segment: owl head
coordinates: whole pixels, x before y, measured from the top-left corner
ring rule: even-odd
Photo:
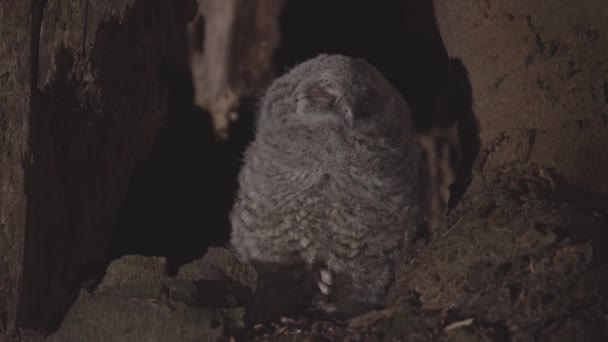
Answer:
[[[274,125],[286,125],[318,123],[345,126],[353,129],[375,127],[401,126],[404,120],[409,120],[409,109],[400,95],[381,74],[378,70],[363,60],[340,55],[321,55],[300,64],[284,75],[275,80],[267,91],[262,103],[258,119],[258,126],[270,122]]]

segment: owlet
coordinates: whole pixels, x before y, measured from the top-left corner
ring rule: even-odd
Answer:
[[[243,166],[239,176],[239,193],[231,215],[232,228],[231,243],[241,259],[261,269],[286,269],[291,268],[310,273],[311,277],[299,277],[296,282],[311,282],[316,292],[318,308],[345,315],[357,313],[380,304],[392,280],[396,262],[417,222],[416,202],[421,153],[415,139],[410,110],[401,95],[374,67],[362,60],[339,55],[321,55],[298,65],[274,81],[265,94],[257,117],[255,139],[245,152]]]

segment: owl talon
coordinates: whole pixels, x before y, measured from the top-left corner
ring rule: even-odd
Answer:
[[[329,286],[320,281],[319,283],[318,281],[318,286],[321,293],[325,295],[329,295],[330,291],[330,290]]]
[[[318,282],[318,286],[321,293],[325,295],[329,295],[331,291],[331,287],[333,283],[333,279],[331,274],[328,270],[322,269],[319,274],[320,275],[320,279]]]
[[[327,270],[321,270],[320,273],[321,281],[325,284],[329,286],[331,286],[333,281],[331,273]]]

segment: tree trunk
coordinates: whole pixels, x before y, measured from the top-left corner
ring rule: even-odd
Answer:
[[[27,166],[31,164],[29,149],[29,116],[31,105],[31,84],[33,68],[31,67],[32,55],[33,28],[32,17],[32,2],[25,2],[17,0],[7,0],[0,3],[0,331],[14,326],[17,313],[18,302],[21,291],[24,249],[26,236],[26,221],[27,201],[24,178]]]

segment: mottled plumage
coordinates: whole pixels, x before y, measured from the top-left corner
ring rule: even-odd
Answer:
[[[239,179],[240,190],[231,217],[233,228],[231,242],[240,258],[255,265],[305,265],[316,274],[320,293],[326,295],[326,309],[349,313],[366,306],[380,304],[392,278],[396,260],[416,225],[416,191],[421,154],[415,140],[410,111],[402,97],[375,68],[362,60],[338,55],[322,55],[298,65],[286,74],[276,79],[265,94],[257,119],[255,139],[246,151]]]

